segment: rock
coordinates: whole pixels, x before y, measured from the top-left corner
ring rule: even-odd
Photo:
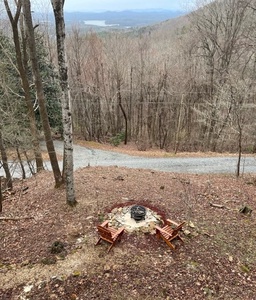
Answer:
[[[162,217],[155,212],[146,207],[146,213],[145,220],[143,220],[139,222],[135,222],[131,217],[131,212],[130,214],[131,208],[133,206],[127,205],[129,206],[121,207],[117,207],[112,210],[108,215],[107,219],[109,220],[109,226],[117,228],[124,226],[127,233],[132,233],[130,232],[147,233],[154,234],[155,232],[155,228],[156,224],[163,223]]]
[[[153,221],[151,221],[148,226],[150,231],[154,230],[156,225]]]
[[[188,221],[188,226],[192,228],[196,228],[195,227],[194,223],[190,221],[189,223]]]
[[[110,272],[111,268],[111,266],[109,265],[105,265],[104,268],[104,273],[106,273]]]
[[[149,231],[150,230],[146,227],[141,227],[141,229],[140,227],[138,231],[142,232],[143,233],[148,233]]]
[[[81,275],[81,271],[77,270],[76,269],[73,273],[73,276],[76,277],[80,276]]]
[[[190,236],[191,234],[192,233],[188,230],[187,229],[183,230],[183,232],[186,236]]]
[[[118,208],[115,208],[112,210],[112,214],[116,214],[118,212]]]
[[[28,293],[32,290],[33,286],[34,285],[28,285],[26,286],[25,286],[23,290],[25,292],[23,293]]]
[[[45,288],[47,286],[47,282],[46,281],[42,281],[38,283],[38,289]]]

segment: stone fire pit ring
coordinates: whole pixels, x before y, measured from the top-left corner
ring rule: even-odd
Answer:
[[[155,232],[155,226],[158,225],[163,224],[163,219],[158,213],[153,210],[141,205],[134,204],[127,206],[114,208],[108,215],[107,217],[109,221],[109,225],[116,228],[124,227],[126,232],[130,233],[135,232],[147,233],[154,234]],[[134,214],[137,212],[139,214],[134,219]],[[145,208],[145,213],[143,216],[142,212]]]

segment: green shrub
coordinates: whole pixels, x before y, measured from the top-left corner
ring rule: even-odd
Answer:
[[[115,136],[110,139],[110,143],[115,146],[117,147],[122,142],[125,140],[125,134],[126,133],[122,132],[120,133],[119,133]]]

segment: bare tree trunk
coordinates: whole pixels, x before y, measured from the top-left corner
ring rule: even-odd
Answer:
[[[15,16],[13,17],[7,0],[4,0],[5,7],[12,27],[14,44],[15,46],[16,55],[18,70],[20,75],[26,103],[28,111],[29,121],[32,138],[33,149],[35,156],[37,172],[38,172],[44,169],[43,164],[43,160],[39,142],[39,136],[38,131],[36,125],[36,121],[32,101],[30,93],[30,88],[22,58],[20,42],[18,28],[18,21],[20,16],[21,6],[21,0],[17,0],[17,10]]]
[[[18,159],[21,169],[22,175],[22,179],[26,179],[26,174],[24,166],[22,160],[18,146],[16,147],[16,151]]]
[[[236,177],[239,177],[240,175],[241,158],[242,152],[242,131],[239,131],[238,147],[239,151],[238,152],[238,159],[237,164]]]
[[[0,151],[2,159],[3,168],[5,172],[6,176],[7,186],[11,191],[13,187],[12,181],[12,178],[10,172],[8,164],[7,154],[5,149],[3,141],[1,127],[0,129]]]
[[[181,113],[183,104],[183,100],[184,96],[182,93],[180,103],[178,110],[177,123],[177,128],[175,134],[175,138],[174,153],[177,154],[180,142],[180,137],[181,121]]]
[[[66,191],[66,200],[69,205],[74,206],[77,202],[75,197],[73,163],[73,140],[72,123],[71,102],[69,89],[68,82],[68,76],[66,59],[65,42],[65,27],[63,7],[64,5],[64,0],[51,0],[55,18],[57,45],[59,72],[61,82],[62,94],[62,107],[63,125],[64,133],[63,131],[64,141],[64,154],[63,175],[65,179]]]
[[[0,175],[0,214],[2,211],[2,203],[3,199],[2,192],[2,187],[1,178],[2,178]]]
[[[128,122],[126,113],[122,105],[121,88],[121,81],[119,77],[117,79],[117,92],[118,104],[121,110],[125,120],[125,138],[124,142],[125,146],[127,144],[128,136]]]
[[[29,51],[32,67],[36,89],[41,119],[44,133],[46,142],[46,145],[48,152],[52,168],[55,180],[55,186],[57,187],[62,186],[63,182],[55,150],[52,138],[50,125],[46,107],[46,103],[43,88],[42,81],[39,68],[36,51],[34,31],[31,14],[31,9],[30,0],[22,0],[25,23],[27,28],[27,35],[28,39]]]
[[[239,177],[240,175],[241,160],[242,152],[242,135],[243,131],[241,123],[242,125],[242,123],[240,119],[242,117],[238,114],[240,113],[241,115],[241,110],[240,112],[238,108],[235,113],[237,119],[238,135],[239,133],[238,140],[238,157],[236,173],[236,177]]]

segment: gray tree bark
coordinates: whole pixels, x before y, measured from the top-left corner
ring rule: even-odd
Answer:
[[[15,15],[13,16],[7,0],[4,0],[5,7],[12,27],[13,34],[13,38],[15,47],[17,63],[18,68],[24,93],[25,101],[27,106],[29,119],[30,129],[32,137],[33,151],[34,151],[37,171],[38,172],[44,169],[43,166],[43,160],[39,142],[39,136],[38,131],[36,126],[36,122],[30,91],[29,82],[27,78],[25,66],[24,66],[21,52],[21,48],[18,27],[18,23],[20,15],[21,9],[21,0],[17,1],[17,9]]]
[[[24,14],[25,23],[27,30],[28,44],[29,48],[29,52],[36,89],[41,119],[44,133],[46,142],[46,145],[48,152],[52,168],[55,180],[55,186],[57,187],[62,186],[63,182],[56,154],[52,138],[50,125],[46,107],[46,103],[43,88],[38,62],[35,44],[35,40],[33,24],[31,14],[31,7],[30,0],[21,0]]]
[[[63,173],[63,177],[65,182],[66,190],[66,200],[69,205],[73,206],[77,203],[76,201],[74,185],[73,158],[73,143],[72,120],[71,100],[68,82],[68,73],[66,60],[65,41],[65,27],[63,7],[64,5],[64,0],[51,0],[55,18],[56,35],[57,41],[57,46],[58,60],[60,81],[61,83],[62,95],[61,99],[62,105],[63,129],[64,143],[64,150]]]
[[[2,160],[3,169],[4,169],[6,176],[7,186],[11,191],[13,187],[12,181],[12,178],[10,172],[8,164],[7,154],[4,146],[4,142],[3,141],[1,127],[0,130],[0,152]]]

